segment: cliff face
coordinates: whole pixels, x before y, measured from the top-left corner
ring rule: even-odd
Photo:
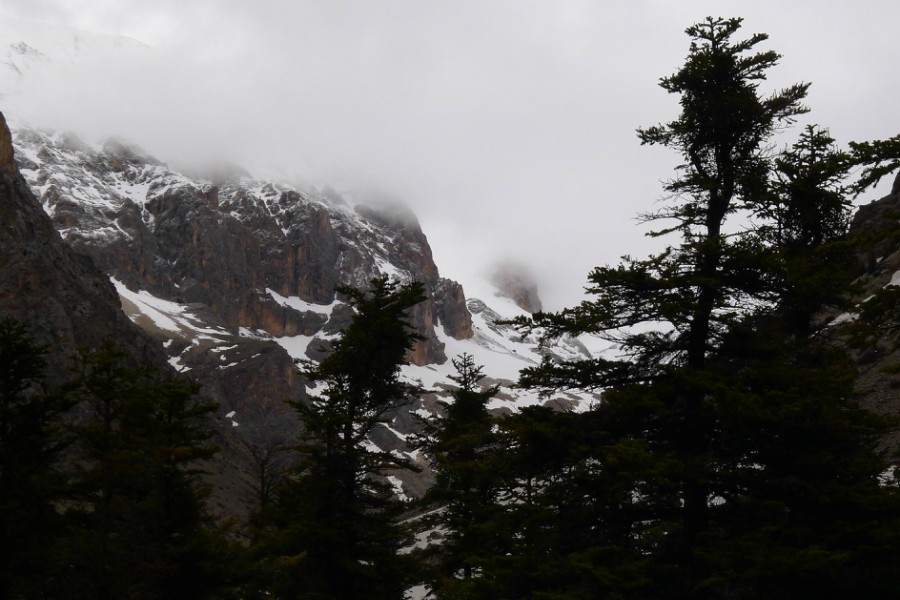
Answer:
[[[216,182],[180,175],[134,148],[112,142],[94,150],[71,136],[24,131],[15,140],[22,148],[21,167],[57,228],[73,247],[92,257],[99,267],[133,290],[145,290],[158,297],[187,304],[202,304],[232,332],[244,328],[276,336],[314,335],[323,325],[320,313],[300,309],[277,298],[294,298],[313,305],[331,305],[341,284],[364,288],[371,278],[385,274],[424,283],[430,300],[416,308],[412,319],[426,338],[410,356],[415,364],[441,363],[447,360],[434,328],[439,325],[455,340],[472,337],[471,322],[457,284],[441,279],[427,240],[412,212],[398,204],[355,205],[332,191],[322,192],[255,180],[243,173],[219,174]]]
[[[860,260],[860,274],[856,281],[855,302],[864,303],[877,292],[900,282],[900,172],[892,185],[891,193],[859,208],[853,218],[850,231],[852,238],[858,240],[858,256]],[[897,414],[897,388],[900,384],[900,380],[891,367],[900,363],[900,331],[895,327],[888,327],[869,347],[856,353],[861,372],[860,389],[864,394],[863,400],[871,409]],[[900,442],[900,433],[894,439]]]
[[[56,384],[65,378],[66,368],[77,348],[84,346],[97,346],[108,339],[114,339],[120,347],[137,360],[165,365],[165,356],[162,349],[129,320],[120,309],[119,297],[107,276],[97,269],[89,257],[75,252],[64,242],[35,198],[17,167],[10,133],[4,118],[0,113],[0,239],[0,315],[25,322],[37,342],[48,345],[48,378]]]
[[[859,207],[852,220],[850,230],[851,236],[858,238],[866,238],[866,242],[863,246],[861,257],[864,263],[864,277],[875,277],[879,271],[885,271],[886,266],[882,262],[898,251],[897,243],[893,240],[900,214],[900,172],[894,180],[891,193],[884,197]]]

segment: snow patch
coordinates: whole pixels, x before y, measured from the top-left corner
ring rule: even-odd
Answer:
[[[297,296],[286,297],[279,294],[270,288],[266,288],[266,293],[281,305],[292,308],[300,312],[305,312],[309,311],[330,316],[333,309],[339,302],[336,300],[327,305],[317,304],[311,303],[303,300]]]
[[[132,292],[123,283],[112,277],[111,280],[121,298],[129,301],[139,310],[141,314],[149,318],[158,328],[177,333],[181,332],[181,326],[171,316],[175,314],[184,314],[184,307],[176,303],[160,299],[145,291]]]
[[[268,341],[274,339],[271,335],[264,331],[249,328],[245,327],[239,327],[238,333],[241,337],[253,339],[258,340],[263,340]]]
[[[412,498],[406,494],[401,480],[397,477],[393,475],[387,475],[386,478],[391,485],[396,496],[401,502],[408,502],[412,500]]]
[[[273,340],[286,350],[289,355],[294,359],[307,359],[306,352],[309,345],[315,339],[315,336],[298,335],[294,336],[286,336],[273,338]]]
[[[858,318],[858,314],[853,313],[845,312],[833,319],[829,324],[829,326],[835,326],[847,323],[856,321]]]
[[[891,279],[884,287],[893,286],[900,286],[900,271],[895,271],[892,276]]]
[[[192,344],[196,345],[203,341],[210,341],[216,344],[221,343],[223,336],[230,336],[229,332],[222,328],[210,327],[190,312],[189,307],[178,303],[159,298],[144,290],[133,292],[116,278],[112,277],[110,279],[122,301],[124,310],[131,320],[142,326],[148,325],[142,320],[148,320],[152,326],[184,339],[190,339]],[[222,352],[221,348],[212,350]]]
[[[192,370],[190,367],[181,363],[181,356],[169,357],[168,362],[177,372],[182,373]]]

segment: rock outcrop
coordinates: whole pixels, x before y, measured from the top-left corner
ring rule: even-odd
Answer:
[[[860,207],[852,219],[850,231],[851,239],[856,241],[860,263],[859,275],[855,282],[854,301],[862,304],[883,288],[897,285],[900,275],[900,173],[898,173],[890,194]],[[894,367],[900,363],[900,334],[895,327],[888,327],[869,347],[859,350],[855,353],[860,369],[859,387],[865,404],[874,410],[897,414],[897,389],[900,383]],[[896,434],[892,442],[900,442],[900,434]]]
[[[491,281],[496,287],[499,294],[512,300],[522,309],[532,314],[542,310],[542,304],[538,294],[537,284],[528,269],[522,265],[511,262],[503,262],[496,266],[491,275]]]
[[[900,173],[893,183],[892,192],[884,197],[859,207],[852,219],[850,229],[850,236],[857,240],[862,267],[861,281],[865,288],[863,292],[867,298],[868,293],[890,281],[893,267],[900,269],[900,241],[897,234],[900,221]]]
[[[122,313],[119,297],[107,276],[97,269],[89,257],[75,252],[64,242],[35,198],[16,166],[11,137],[4,118],[0,113],[0,237],[0,315],[25,322],[36,341],[48,347],[48,379],[53,383],[64,381],[71,358],[79,347],[96,347],[111,338],[136,361],[165,365],[165,356],[160,345],[152,340]]]
[[[215,182],[182,176],[134,147],[116,142],[94,151],[71,135],[50,136],[27,130],[18,135],[17,142],[29,152],[18,159],[56,227],[74,248],[92,257],[99,267],[130,288],[149,291],[152,295],[185,304],[202,304],[233,333],[242,328],[261,331],[273,336],[312,335],[323,325],[321,316],[275,301],[275,295],[317,305],[331,305],[341,284],[364,288],[372,277],[384,274],[424,283],[429,299],[410,316],[426,339],[409,356],[415,364],[442,363],[446,358],[435,327],[441,325],[445,334],[460,340],[473,335],[460,288],[440,277],[427,240],[411,210],[396,202],[380,201],[374,205],[354,204],[332,190],[320,192],[255,180],[235,169]]]
[[[18,169],[15,161],[11,135],[6,123],[5,119],[0,112],[0,173],[7,175],[15,175]]]

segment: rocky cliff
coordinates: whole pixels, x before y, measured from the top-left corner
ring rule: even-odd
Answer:
[[[111,338],[136,360],[164,365],[166,360],[161,348],[122,313],[118,294],[106,275],[97,269],[90,258],[73,250],[54,229],[17,167],[11,136],[4,117],[0,114],[0,242],[0,316],[13,318],[26,323],[35,340],[48,346],[48,377],[52,383],[63,381],[72,357],[79,347],[95,347]]]
[[[428,297],[409,317],[425,339],[411,352],[402,377],[425,388],[425,394],[394,414],[369,440],[378,446],[422,460],[406,446],[406,436],[418,432],[418,416],[439,410],[436,398],[447,395],[452,356],[471,353],[492,382],[504,386],[489,408],[500,413],[543,402],[567,409],[586,408],[592,399],[566,394],[548,400],[512,385],[522,367],[537,364],[547,352],[562,357],[584,356],[588,350],[576,340],[562,340],[552,348],[538,347],[537,336],[525,339],[498,320],[525,314],[517,288],[524,289],[527,311],[540,306],[533,286],[519,276],[485,301],[467,298],[461,284],[441,277],[427,239],[414,214],[400,202],[382,196],[354,194],[256,178],[237,167],[220,168],[210,177],[190,176],[173,169],[134,146],[113,141],[100,145],[86,144],[73,135],[22,128],[0,150],[0,169],[19,173],[6,175],[18,199],[27,194],[29,228],[16,233],[23,260],[4,259],[6,279],[0,303],[30,311],[49,337],[90,342],[112,327],[114,338],[128,338],[117,330],[137,331],[122,311],[147,334],[137,339],[158,353],[161,346],[169,363],[202,383],[204,395],[218,402],[218,459],[210,468],[219,513],[239,516],[246,510],[261,462],[272,458],[276,449],[297,439],[297,418],[285,401],[303,401],[312,393],[294,361],[321,359],[353,314],[339,292],[341,286],[364,287],[372,277],[384,275],[423,282]],[[58,268],[72,281],[92,288],[110,310],[87,309],[52,286],[34,284]],[[428,469],[421,474],[397,473],[397,494],[418,495],[428,485]],[[56,315],[70,309],[86,318],[68,323]],[[29,244],[53,251],[27,250]]]
[[[172,363],[190,371],[226,409],[244,409],[304,398],[306,389],[293,364],[295,358],[320,358],[320,351],[350,317],[336,290],[342,285],[364,287],[371,278],[382,274],[424,282],[429,297],[410,317],[425,338],[410,354],[411,363],[421,365],[446,362],[447,356],[435,328],[454,339],[465,339],[474,335],[460,284],[441,278],[427,241],[413,213],[395,202],[361,206],[331,190],[319,191],[254,179],[238,169],[218,172],[215,180],[185,176],[134,147],[114,140],[95,148],[68,134],[55,134],[26,129],[16,132],[17,157],[23,173],[58,231],[73,249],[88,256],[117,283],[128,314],[165,344]],[[141,294],[182,307],[192,318],[174,331],[161,326],[142,310]]]
[[[854,300],[861,305],[871,300],[877,293],[886,291],[896,293],[900,284],[900,172],[894,181],[890,194],[859,207],[852,220],[850,232],[857,245],[860,262],[860,274],[855,283]],[[895,414],[898,406],[897,389],[900,385],[900,378],[896,374],[896,365],[900,364],[900,328],[897,321],[896,309],[889,309],[885,321],[878,334],[856,353],[861,372],[860,387],[864,402],[872,409]],[[852,312],[842,316],[840,320],[853,320],[855,316]],[[894,440],[900,441],[899,433]]]
[[[101,268],[130,288],[146,290],[159,297],[206,305],[229,329],[252,328],[277,336],[313,333],[322,326],[319,318],[276,301],[273,293],[322,306],[334,302],[338,285],[362,287],[374,276],[387,274],[424,283],[430,298],[414,316],[428,340],[413,355],[417,365],[446,360],[433,331],[437,322],[456,340],[472,336],[470,321],[452,283],[441,279],[426,238],[412,212],[398,205],[362,206],[331,191],[322,192],[259,180],[237,172],[214,181],[183,176],[135,148],[111,142],[95,150],[70,135],[51,136],[26,130],[15,141],[23,148],[22,169],[57,228],[73,247],[91,256]]]

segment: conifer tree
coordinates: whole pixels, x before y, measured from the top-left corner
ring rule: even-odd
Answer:
[[[451,361],[457,373],[449,378],[458,385],[451,393],[452,402],[442,402],[445,413],[443,417],[423,423],[423,440],[419,445],[429,457],[437,480],[424,499],[440,507],[432,524],[447,533],[437,550],[436,576],[431,587],[439,598],[467,598],[468,583],[478,572],[485,557],[496,551],[498,532],[492,521],[498,509],[497,498],[499,487],[491,455],[496,452],[498,439],[494,429],[495,422],[486,405],[500,390],[494,385],[481,389],[479,382],[484,376],[481,365],[477,367],[472,356],[465,353]]]
[[[59,543],[63,536],[64,524],[58,512],[59,503],[67,499],[63,476],[59,469],[60,453],[67,441],[60,418],[67,405],[59,395],[49,393],[44,387],[45,349],[32,342],[23,324],[5,318],[0,323],[0,599],[52,597],[63,593],[53,585],[60,580]]]
[[[668,385],[666,444],[683,457],[680,494],[684,507],[677,536],[686,566],[692,562],[696,537],[706,529],[708,518],[707,453],[712,427],[703,399],[709,394],[704,376],[709,355],[727,324],[741,313],[747,294],[765,286],[764,273],[756,270],[753,240],[733,239],[723,229],[726,218],[742,208],[752,209],[766,186],[770,163],[766,148],[776,130],[806,110],[801,103],[808,85],[799,84],[764,98],[757,87],[780,56],[772,51],[753,52],[767,36],[758,33],[746,40],[732,41],[741,24],[741,19],[708,19],[686,29],[692,41],[685,66],[659,83],[667,92],[679,95],[682,113],[671,123],[638,130],[643,144],[660,144],[677,150],[685,161],[677,176],[664,187],[677,200],[649,218],[673,222],[654,234],[680,233],[682,243],[644,261],[629,259],[617,268],[600,267],[591,272],[588,291],[598,298],[556,315],[538,315],[536,320],[554,332],[603,332],[635,357],[630,361],[594,361],[589,370],[582,365],[570,365],[584,381],[571,381],[582,386],[641,385],[678,377],[677,385]],[[525,383],[539,383],[535,375],[552,373],[570,376],[547,364],[545,370],[526,374]],[[644,323],[666,324],[649,332],[631,333],[630,327]]]
[[[669,222],[652,235],[678,235],[679,243],[644,261],[626,257],[618,267],[599,267],[589,275],[591,300],[556,314],[536,314],[531,325],[547,327],[548,335],[594,333],[619,344],[627,358],[545,363],[523,372],[521,384],[550,391],[561,388],[604,389],[603,403],[586,418],[595,430],[588,453],[598,483],[627,493],[580,522],[600,544],[593,549],[616,550],[621,573],[638,566],[651,585],[629,589],[625,580],[607,593],[628,597],[804,597],[814,587],[827,597],[839,597],[855,585],[874,590],[880,586],[862,576],[875,547],[892,557],[891,534],[878,534],[876,522],[897,522],[896,496],[878,483],[883,466],[876,445],[889,423],[858,407],[853,394],[854,370],[845,355],[820,337],[813,316],[822,305],[840,302],[840,277],[820,271],[834,258],[847,221],[841,182],[850,164],[823,131],[808,129],[794,147],[777,156],[770,150],[774,134],[803,112],[807,84],[798,84],[764,97],[758,88],[780,56],[754,48],[767,38],[763,33],[735,41],[741,19],[708,19],[687,29],[692,40],[685,66],[660,82],[663,89],[680,97],[681,115],[670,123],[639,130],[641,142],[675,149],[684,161],[665,188],[672,196],[664,209],[646,218]],[[605,554],[587,552],[567,558],[596,569]],[[755,228],[728,226],[733,218],[752,219]],[[865,550],[855,551],[853,532],[865,540]],[[871,573],[883,573],[884,561],[875,561]]]
[[[497,446],[491,465],[498,490],[496,505],[485,528],[494,534],[495,543],[481,559],[479,576],[471,581],[460,598],[593,598],[640,597],[641,590],[653,597],[647,557],[648,546],[639,546],[638,533],[648,514],[647,505],[637,499],[640,495],[652,498],[648,502],[666,501],[666,494],[658,494],[666,461],[654,460],[643,441],[617,436],[597,413],[561,412],[545,406],[532,406],[498,419]],[[645,540],[651,536],[645,532],[640,539]]]
[[[411,576],[408,557],[398,555],[405,534],[396,521],[401,507],[383,476],[390,469],[410,467],[406,460],[367,445],[367,435],[385,419],[389,412],[410,402],[416,388],[400,380],[400,369],[418,337],[407,322],[407,311],[424,299],[422,286],[417,283],[401,284],[382,278],[372,280],[370,289],[340,288],[357,313],[333,346],[333,352],[317,365],[307,365],[306,373],[313,381],[325,383],[325,390],[309,404],[295,403],[304,428],[297,450],[299,463],[287,482],[280,486],[271,515],[269,534],[261,543],[260,553],[271,558],[275,579],[268,585],[279,597],[318,599],[401,599]]]
[[[216,406],[198,399],[196,384],[162,375],[147,366],[130,367],[123,353],[109,344],[98,350],[84,352],[68,396],[79,403],[80,414],[74,428],[78,453],[75,458],[77,495],[67,514],[72,522],[70,557],[76,589],[72,597],[95,598],[208,598],[217,587],[213,573],[220,574],[216,549],[222,547],[206,517],[197,462],[210,457],[216,450],[209,442],[210,433],[203,420]]]

